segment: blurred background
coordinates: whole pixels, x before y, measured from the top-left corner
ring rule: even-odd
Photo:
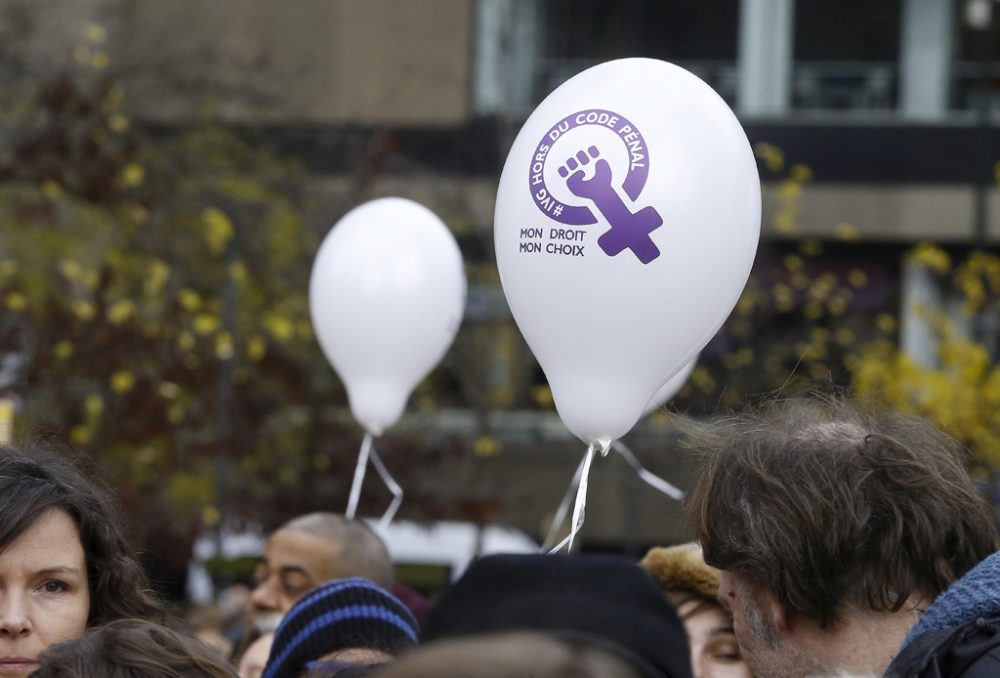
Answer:
[[[165,592],[181,595],[194,542],[212,545],[231,533],[258,535],[300,512],[344,509],[362,432],[347,411],[345,392],[311,334],[307,297],[309,270],[321,238],[346,211],[364,201],[391,194],[411,198],[434,210],[451,228],[464,253],[470,293],[464,323],[452,351],[414,393],[403,421],[379,440],[379,452],[406,492],[402,519],[508,525],[540,541],[584,448],[558,421],[544,376],[514,325],[501,290],[493,252],[492,215],[499,174],[513,137],[534,106],[563,81],[594,63],[641,55],[675,62],[705,79],[735,110],[750,137],[763,181],[763,235],[753,275],[730,320],[704,351],[691,379],[670,405],[641,422],[625,440],[647,467],[685,489],[694,464],[678,441],[675,416],[705,416],[812,387],[842,387],[931,419],[971,448],[974,476],[996,504],[1000,458],[1000,307],[1000,3],[990,0],[384,0],[281,3],[270,0],[3,0],[0,4],[0,438],[40,435],[67,442],[95,458],[137,521],[151,570]],[[595,464],[582,548],[632,553],[687,538],[678,503],[643,485],[614,455]],[[198,551],[216,580],[247,577],[249,560],[206,547]],[[370,473],[359,513],[379,516],[392,497]]]

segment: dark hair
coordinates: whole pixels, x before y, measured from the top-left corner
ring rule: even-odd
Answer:
[[[89,678],[96,675],[105,678],[144,678],[150,676],[161,678],[189,678],[194,675],[210,678],[235,678],[237,674],[224,658],[199,640],[157,624],[140,619],[121,619],[89,631],[81,638],[54,645],[39,656],[39,668],[31,675],[40,678]]]
[[[0,446],[0,553],[50,509],[65,511],[76,524],[85,556],[90,597],[89,627],[126,617],[137,617],[160,620],[165,615],[162,606],[148,590],[145,574],[127,544],[118,511],[109,491],[83,468],[83,462],[56,451],[49,443],[36,443],[19,447]]]
[[[964,450],[956,441],[918,417],[892,413],[866,413],[841,398],[781,400],[759,412],[719,421],[692,433],[707,457],[685,509],[703,544],[705,561],[713,566],[749,576],[769,587],[783,607],[817,620],[823,628],[836,621],[844,603],[880,611],[899,611],[912,594],[935,597],[995,549],[996,532],[990,507],[976,491],[963,465]]]

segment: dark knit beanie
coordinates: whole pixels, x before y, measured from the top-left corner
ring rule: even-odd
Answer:
[[[597,646],[620,656],[648,676],[675,678],[691,678],[691,672],[687,640],[683,624],[650,575],[629,559],[607,556],[526,555],[498,555],[481,558],[446,592],[431,610],[422,636],[425,643],[445,638],[516,631],[535,631]]]
[[[393,654],[414,647],[418,641],[418,626],[411,612],[400,601],[387,591],[362,577],[329,581],[314,589],[296,603],[287,613],[276,631],[268,662],[263,674],[263,678],[291,678],[299,676],[308,663],[339,649],[364,648],[380,650]]]

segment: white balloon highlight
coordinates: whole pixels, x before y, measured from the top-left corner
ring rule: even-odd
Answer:
[[[312,268],[309,294],[310,310],[316,334],[327,359],[345,384],[353,416],[370,434],[379,435],[398,420],[414,387],[444,356],[458,331],[465,308],[466,282],[461,253],[450,230],[433,212],[418,203],[402,198],[381,198],[356,207],[335,224],[322,243]]]
[[[500,180],[495,215],[495,245],[504,291],[518,325],[548,378],[559,414],[568,428],[585,442],[607,443],[629,432],[657,390],[702,349],[728,316],[749,275],[759,238],[761,199],[756,163],[744,131],[728,106],[707,84],[680,67],[652,59],[626,59],[600,64],[575,76],[550,94],[529,117],[513,144]]]

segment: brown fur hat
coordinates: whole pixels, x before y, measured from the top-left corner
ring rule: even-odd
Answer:
[[[717,594],[720,578],[719,571],[705,563],[700,545],[693,542],[669,547],[655,547],[649,550],[639,565],[652,575],[663,590],[667,591],[679,589],[690,591],[714,600]]]

